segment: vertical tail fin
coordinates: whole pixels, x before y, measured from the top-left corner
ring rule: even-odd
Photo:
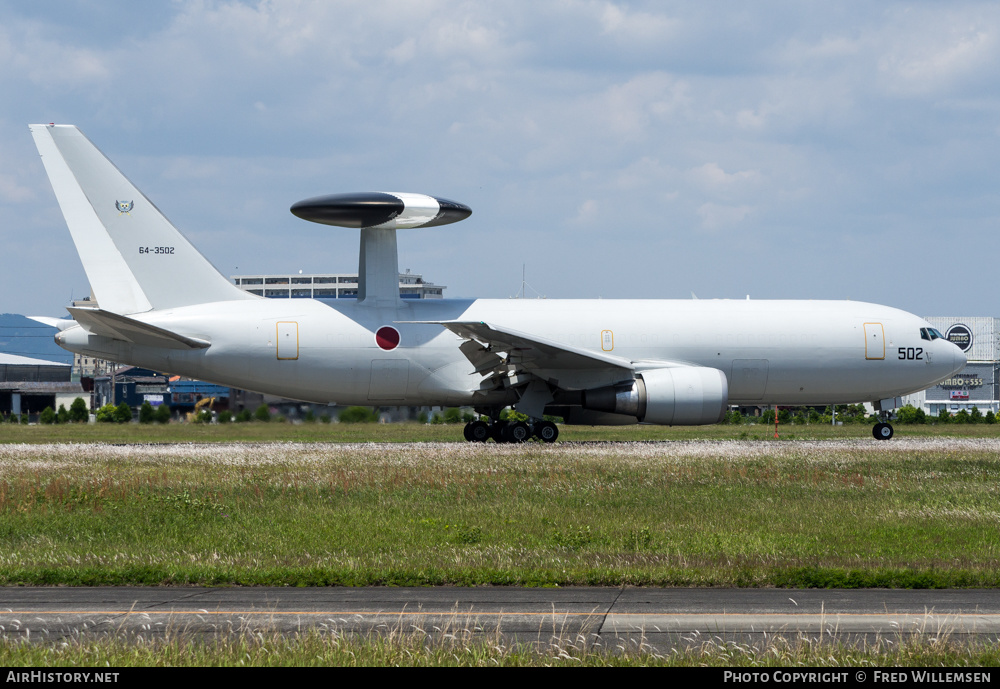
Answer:
[[[102,309],[121,315],[208,302],[255,298],[229,282],[103,154],[73,125],[30,125],[30,129],[98,303]]]

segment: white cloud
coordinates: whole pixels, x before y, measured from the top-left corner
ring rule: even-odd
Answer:
[[[600,21],[603,34],[619,37],[624,41],[633,42],[665,41],[674,37],[681,25],[681,21],[662,14],[631,10],[624,5],[607,2],[600,9]]]
[[[757,170],[744,170],[731,173],[726,173],[717,163],[711,162],[702,165],[689,171],[690,177],[705,190],[713,191],[721,189],[730,189],[736,186],[746,186],[761,181],[761,173]]]
[[[590,106],[596,108],[601,121],[619,135],[638,138],[648,137],[654,133],[654,128],[662,125],[675,113],[690,105],[691,101],[686,84],[666,72],[639,74],[621,84],[614,85],[592,102]]]
[[[599,212],[599,203],[593,199],[586,199],[579,207],[576,215],[572,222],[575,224],[591,224],[597,219]]]
[[[90,48],[68,45],[39,35],[37,28],[29,25],[16,25],[0,28],[0,72],[5,80],[13,78],[25,78],[37,88],[47,89],[70,86],[74,89],[106,81],[115,73],[109,63],[108,56]]]
[[[457,235],[435,234],[414,243],[425,265],[411,265],[461,295],[509,293],[472,256],[490,236],[512,237],[552,256],[545,270],[555,286],[576,266],[607,258],[597,227],[628,227],[630,240],[651,248],[632,257],[638,275],[655,274],[661,251],[705,251],[705,233],[732,231],[731,239],[778,232],[802,242],[794,268],[805,285],[837,244],[811,259],[801,246],[880,234],[906,236],[910,265],[935,260],[940,228],[962,221],[995,254],[1000,195],[993,188],[1000,169],[1000,76],[996,44],[1000,9],[979,2],[805,4],[770,0],[754,4],[573,0],[529,4],[434,0],[417,3],[382,0],[184,1],[166,4],[154,21],[129,20],[127,32],[107,25],[131,6],[67,2],[55,10],[42,3],[0,6],[0,87],[8,96],[0,107],[0,140],[3,144],[0,194],[9,227],[42,227],[59,213],[29,214],[25,209],[52,197],[27,134],[2,125],[60,118],[76,122],[184,228],[213,228],[206,251],[224,263],[270,270],[301,269],[299,236],[329,248],[328,253],[306,250],[309,260],[348,269],[356,259],[356,236],[305,226],[286,212],[291,202],[316,194],[380,187],[436,193],[471,204],[476,212]],[[742,255],[731,258],[715,246],[722,274],[743,275],[754,245],[741,245]],[[861,257],[843,269],[843,280],[884,273]],[[0,294],[16,294],[18,264],[0,273]],[[870,299],[895,303],[897,288],[872,283]],[[621,286],[623,296],[660,285]],[[899,252],[869,260],[892,264]],[[785,244],[766,256],[781,261]],[[668,215],[670,232],[655,220]]]
[[[37,195],[32,189],[20,184],[17,178],[11,175],[5,174],[0,174],[0,199],[16,203],[24,202],[35,199]]]
[[[978,22],[964,23],[958,26],[927,26],[909,33],[907,41],[899,41],[892,45],[879,61],[879,67],[888,90],[917,95],[948,90],[954,87],[956,82],[975,75],[985,69],[993,70],[998,56],[996,26],[988,27]]]
[[[713,203],[703,203],[696,212],[701,219],[702,228],[711,232],[730,228],[743,222],[754,209],[749,205],[730,206]]]

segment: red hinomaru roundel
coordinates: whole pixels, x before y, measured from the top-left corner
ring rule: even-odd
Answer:
[[[400,339],[400,334],[395,328],[388,326],[384,326],[379,328],[375,335],[376,343],[381,349],[389,351],[394,349],[399,345]]]

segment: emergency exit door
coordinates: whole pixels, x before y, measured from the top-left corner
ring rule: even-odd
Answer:
[[[297,360],[299,355],[298,326],[297,322],[277,322],[276,342],[277,346],[277,359],[282,360]]]
[[[885,358],[884,330],[881,323],[864,323],[865,339],[865,357],[869,360],[881,360]]]

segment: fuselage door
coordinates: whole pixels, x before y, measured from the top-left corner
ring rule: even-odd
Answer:
[[[865,339],[865,355],[867,360],[883,360],[885,356],[884,329],[881,323],[864,323]]]
[[[374,401],[382,400],[386,401],[405,399],[407,390],[409,361],[405,359],[380,359],[371,361],[371,375],[368,399]]]
[[[298,326],[297,322],[277,322],[276,326],[277,330],[276,334],[277,342],[277,360],[297,360],[299,355]]]
[[[767,382],[769,362],[767,359],[738,359],[733,361],[729,383],[729,400],[759,400],[763,398]]]
[[[610,330],[602,330],[601,333],[602,350],[609,352],[614,350],[613,332]]]

